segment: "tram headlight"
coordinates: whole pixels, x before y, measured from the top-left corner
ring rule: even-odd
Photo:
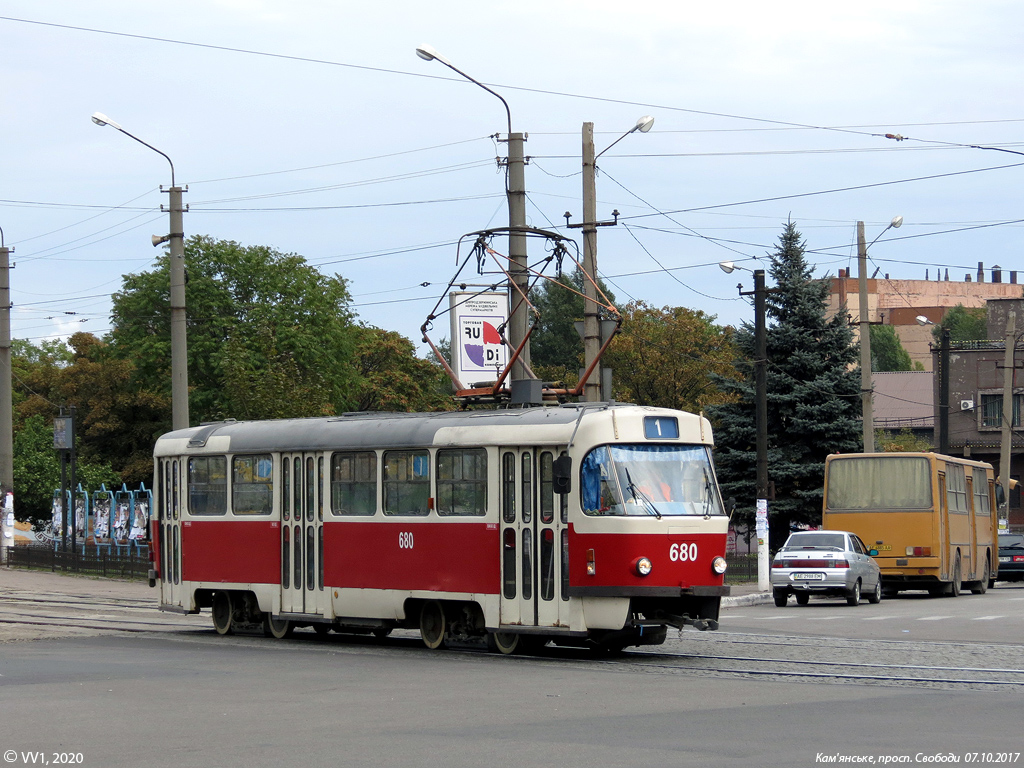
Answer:
[[[725,573],[727,569],[727,563],[724,557],[720,556],[716,556],[712,562],[712,569],[714,573],[721,575]]]
[[[651,561],[646,557],[641,557],[634,561],[633,566],[636,574],[642,577],[649,575],[651,572],[653,567]]]

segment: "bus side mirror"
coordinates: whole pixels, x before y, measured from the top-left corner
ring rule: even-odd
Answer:
[[[552,470],[553,488],[555,493],[562,495],[566,495],[570,493],[571,489],[571,482],[572,462],[570,457],[565,452],[553,461]]]
[[[879,552],[877,549],[870,549],[868,553],[871,557],[875,557],[878,556]]]
[[[995,485],[995,494],[997,506],[1001,506],[1006,502],[1004,490],[1002,485]]]

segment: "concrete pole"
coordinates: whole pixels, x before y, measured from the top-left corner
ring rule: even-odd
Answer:
[[[757,504],[755,520],[758,538],[758,589],[766,592],[770,587],[770,546],[768,520],[768,503],[769,489],[767,451],[768,446],[767,431],[767,363],[765,270],[754,270],[755,336],[755,401],[756,453],[756,490]]]
[[[874,440],[870,340],[870,320],[868,304],[867,279],[867,253],[863,221],[857,221],[859,284],[859,324],[860,346],[862,414],[863,422],[863,453],[874,453]]]
[[[1003,383],[1000,462],[999,473],[1004,497],[1007,507],[1007,519],[1009,515],[1009,510],[1011,467],[1011,446],[1013,426],[1013,380],[1014,376],[1016,321],[1015,311],[1009,310],[1007,317],[1007,324],[1005,334],[1005,357],[1003,371]]]
[[[515,350],[526,337],[528,322],[528,310],[521,296],[528,295],[529,277],[527,270],[527,238],[524,230],[527,225],[526,216],[525,160],[524,153],[525,133],[510,133],[508,141],[508,181],[507,192],[510,230],[509,241],[510,274],[513,282],[519,290],[510,285],[509,296],[510,305],[509,340]],[[530,365],[530,354],[528,344],[524,349],[512,373],[511,379],[516,380],[529,378],[526,367]]]
[[[13,491],[13,405],[10,312],[11,308],[10,293],[10,268],[9,259],[10,249],[0,245],[0,490],[0,542],[5,547],[13,541],[13,531],[7,528],[7,516],[3,508],[2,494]]]
[[[597,301],[598,297],[596,283],[597,276],[596,167],[594,136],[594,123],[584,121],[582,131],[583,222],[583,270],[585,274],[583,283],[584,303],[584,370],[588,369],[598,355],[602,341]],[[584,391],[584,401],[597,402],[602,400],[600,369],[595,369],[586,383]]]
[[[186,313],[182,187],[173,186],[168,189],[170,222],[170,265],[171,351],[172,430],[187,429],[189,421]]]

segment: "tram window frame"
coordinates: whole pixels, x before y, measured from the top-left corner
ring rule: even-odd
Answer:
[[[554,521],[554,498],[555,500],[553,470],[554,454],[550,451],[545,451],[540,454],[539,463],[539,511],[541,523],[548,524]],[[559,498],[565,499],[564,495]]]
[[[502,518],[504,523],[514,523],[516,519],[516,465],[515,452],[507,451],[502,454],[501,467],[502,511]]]
[[[442,449],[437,451],[435,459],[436,467],[436,511],[439,516],[485,516],[487,506],[487,451],[482,448]]]
[[[382,461],[383,465],[383,513],[388,516],[429,516],[431,473],[430,451],[426,450],[398,450],[384,452]]]
[[[273,481],[273,458],[271,454],[246,454],[232,456],[231,508],[233,514],[247,516],[272,514],[274,494]],[[268,467],[261,466],[261,462],[268,462],[270,473],[263,475],[259,473]],[[240,500],[247,498],[257,500],[255,504],[241,504]]]
[[[521,501],[522,513],[521,517],[524,524],[531,524],[533,520],[533,509],[534,505],[533,488],[533,454],[531,450],[526,450],[521,454],[520,475]]]
[[[223,455],[189,457],[187,466],[188,508],[190,514],[198,516],[219,516],[226,515],[228,506],[228,490],[227,457]]]
[[[378,457],[375,451],[332,453],[330,471],[331,514],[338,516],[374,516],[378,508],[377,486],[378,482]],[[345,479],[346,470],[349,479]]]
[[[282,469],[281,506],[283,520],[287,521],[290,520],[290,505],[291,493],[290,489],[291,485],[290,474],[290,461],[284,458],[281,463]]]

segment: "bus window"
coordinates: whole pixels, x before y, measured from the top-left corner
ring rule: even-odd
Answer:
[[[921,457],[884,456],[880,457],[860,457],[852,456],[832,460],[829,465],[827,508],[844,510],[877,509],[928,509],[932,506],[931,475],[928,459]]]

